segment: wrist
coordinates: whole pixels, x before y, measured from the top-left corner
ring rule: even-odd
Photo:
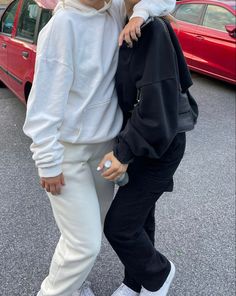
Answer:
[[[128,144],[121,138],[119,140],[118,138],[114,147],[113,152],[114,156],[124,165],[126,165],[133,161],[134,156]]]
[[[134,9],[133,13],[130,18],[131,19],[137,17],[139,17],[143,19],[144,21],[144,22],[148,19],[149,15],[147,11],[144,9],[140,9],[140,8],[138,9]]]
[[[38,173],[40,177],[44,177],[46,178],[51,177],[55,177],[61,174],[62,172],[61,165],[53,165],[55,166],[40,168],[39,166],[38,171]]]

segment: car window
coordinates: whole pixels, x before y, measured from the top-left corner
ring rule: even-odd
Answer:
[[[0,6],[0,17],[1,17],[5,10],[5,7]]]
[[[40,9],[39,7],[34,0],[25,0],[22,9],[19,20],[18,25],[16,36],[23,38],[25,38],[32,41],[34,40],[34,36],[36,24],[38,13]]]
[[[234,15],[226,9],[222,7],[214,5],[208,5],[205,15],[203,23],[203,27],[204,26],[212,28],[223,31],[226,31],[225,25],[230,24],[235,24],[235,22],[236,20]]]
[[[19,1],[20,0],[16,0],[9,6],[3,15],[1,20],[0,27],[0,32],[7,34],[11,34],[12,32],[15,16],[17,9]]]
[[[51,10],[47,10],[43,9],[41,14],[39,26],[39,33],[43,27],[47,24],[50,19],[52,15],[52,11]]]
[[[204,5],[205,4],[182,4],[184,5],[180,5],[175,14],[175,17],[179,20],[187,22],[194,24],[198,24],[200,21],[201,16]]]

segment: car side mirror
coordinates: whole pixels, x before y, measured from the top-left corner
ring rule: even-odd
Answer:
[[[229,34],[231,37],[236,38],[236,25],[225,25],[226,30]]]

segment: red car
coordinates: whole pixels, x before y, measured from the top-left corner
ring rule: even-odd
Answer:
[[[25,103],[26,103],[32,84],[34,72],[37,39],[39,31],[42,29],[52,16],[52,11],[59,0],[14,0],[6,9],[1,17],[0,24],[0,81],[8,87]]]
[[[236,5],[235,1],[218,0],[200,1],[202,0],[181,1],[177,2],[176,8],[173,14],[177,20],[177,22],[173,23],[173,27],[178,37],[188,64],[190,69],[231,83],[236,84]]]
[[[191,69],[232,83],[236,83],[236,50],[235,1],[179,1],[173,15],[179,20],[177,25],[173,25],[176,32],[182,45],[188,64]],[[14,0],[6,9],[1,17],[0,24],[0,81],[6,85],[26,104],[33,80],[37,38],[39,32],[52,16],[52,11],[59,0]]]

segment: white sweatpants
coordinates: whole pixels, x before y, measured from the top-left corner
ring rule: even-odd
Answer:
[[[100,250],[102,234],[102,225],[108,209],[112,201],[114,190],[114,186],[113,182],[106,181],[96,169],[100,161],[106,153],[112,151],[113,140],[105,143],[84,145],[63,143],[65,147],[63,166],[63,172],[65,179],[65,184],[60,195],[55,196],[48,194],[55,219],[61,233],[61,236],[52,259],[49,274],[42,283],[38,296],[71,296],[73,292],[80,287],[88,275]]]

